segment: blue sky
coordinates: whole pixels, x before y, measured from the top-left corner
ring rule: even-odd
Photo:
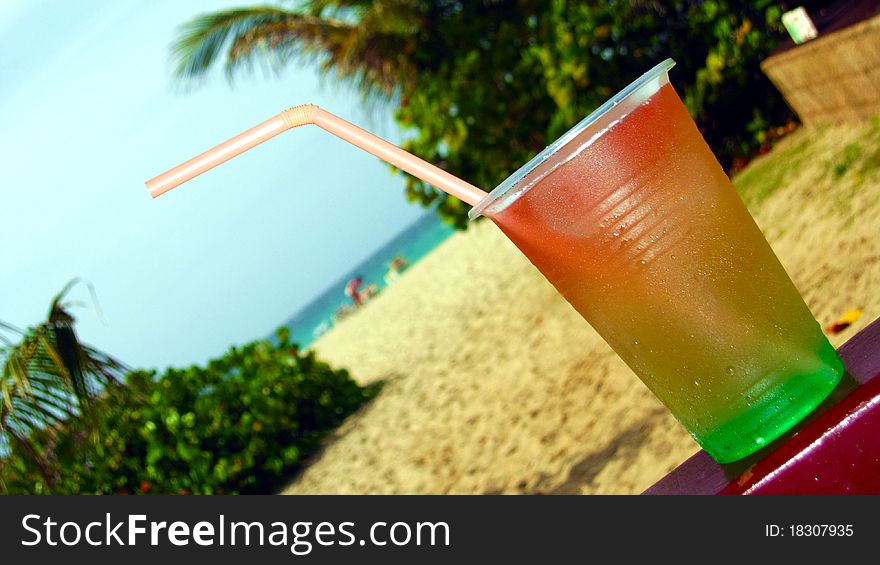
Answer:
[[[177,26],[197,14],[229,6],[248,5],[248,1],[186,0],[98,1],[3,0],[0,4],[0,208],[4,227],[0,249],[0,319],[24,327],[44,318],[51,297],[71,278],[79,276],[95,284],[105,321],[89,308],[77,308],[81,338],[134,366],[159,367],[203,362],[234,344],[264,336],[391,237],[426,212],[403,199],[403,181],[378,160],[314,127],[290,131],[154,201],[147,195],[143,181],[290,106],[312,101],[395,142],[401,138],[386,109],[366,115],[356,95],[347,88],[320,80],[312,67],[292,67],[280,77],[244,76],[231,87],[219,73],[200,88],[184,93],[172,84],[167,48]],[[86,299],[89,294],[81,287],[71,296]]]

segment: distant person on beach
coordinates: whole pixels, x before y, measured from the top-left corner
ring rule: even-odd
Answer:
[[[355,306],[361,306],[363,299],[359,289],[363,281],[362,277],[358,276],[350,280],[346,285],[344,291],[345,295],[351,298]]]
[[[390,261],[388,270],[383,278],[388,286],[389,285],[397,280],[402,272],[408,267],[408,262],[401,256],[396,256]]]

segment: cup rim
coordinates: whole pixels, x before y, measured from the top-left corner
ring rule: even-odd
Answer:
[[[675,64],[674,59],[668,58],[656,65],[604,103],[513,173],[470,209],[468,213],[469,220],[473,221],[482,215],[486,208],[505,195],[525,177],[533,171],[569,142],[578,136],[612,110],[616,108],[633,95],[669,71]],[[597,133],[596,137],[602,134],[604,130]],[[657,89],[664,85],[658,84]],[[532,187],[527,187],[523,193]]]

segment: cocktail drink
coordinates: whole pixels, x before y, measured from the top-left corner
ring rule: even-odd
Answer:
[[[474,207],[470,217],[489,216],[662,401],[709,454],[722,463],[745,457],[790,429],[828,396],[843,375],[843,365],[702,137],[668,79],[671,59],[655,67],[533,159]]]
[[[484,214],[492,219],[599,333],[715,459],[723,463],[743,458],[787,431],[825,399],[842,377],[843,366],[706,144],[668,80],[669,59],[641,77],[516,172],[490,194],[316,106],[303,105],[290,108],[146,182],[151,195],[158,196],[286,130],[312,123],[473,206],[471,218]]]

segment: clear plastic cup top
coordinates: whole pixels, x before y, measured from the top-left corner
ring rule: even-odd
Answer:
[[[607,101],[508,177],[470,210],[468,216],[472,221],[485,213],[490,214],[501,211],[532,187],[542,178],[587,147],[622,118],[646,101],[669,81],[668,72],[676,63],[669,57],[651,69]],[[595,134],[589,137],[587,142],[573,149],[562,159],[557,160],[549,170],[543,170],[537,175],[530,175],[571,141],[590,128],[595,129]]]

